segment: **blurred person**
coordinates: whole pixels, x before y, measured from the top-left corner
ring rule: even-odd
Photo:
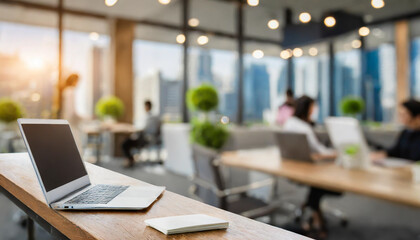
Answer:
[[[146,114],[146,122],[144,128],[140,131],[134,134],[129,137],[122,143],[122,147],[124,154],[127,158],[127,162],[125,163],[125,167],[133,167],[135,162],[134,156],[132,153],[132,149],[141,149],[145,147],[150,141],[157,137],[160,133],[160,125],[161,125],[159,117],[152,114],[152,105],[151,101],[147,100],[144,103],[144,107]]]
[[[62,103],[60,113],[60,118],[67,120],[72,128],[72,132],[77,145],[80,152],[82,150],[82,146],[81,142],[82,142],[80,130],[80,124],[85,118],[78,114],[76,110],[76,101],[75,90],[79,81],[79,74],[70,74],[66,79],[63,86],[60,87],[61,94],[62,98]]]
[[[371,154],[372,161],[381,161],[387,157],[391,157],[411,160],[414,161],[420,161],[420,101],[412,99],[402,102],[398,110],[398,116],[399,120],[404,127],[397,140],[393,147],[389,148],[384,151],[376,152]]]
[[[307,96],[302,96],[295,101],[294,106],[295,108],[293,116],[286,121],[283,128],[286,131],[306,134],[311,151],[315,155],[321,159],[330,158],[335,158],[336,156],[333,150],[321,144],[317,138],[313,129],[314,123],[312,119],[316,119],[316,105],[315,100]],[[302,212],[304,212],[306,208],[310,208],[312,211],[311,220],[307,222],[302,223],[302,228],[309,234],[315,234],[316,239],[322,239],[326,237],[327,233],[326,225],[323,213],[320,207],[323,196],[328,195],[341,195],[339,193],[311,186],[305,202],[302,207]]]
[[[276,120],[277,124],[282,125],[292,116],[293,116],[294,110],[294,94],[292,90],[291,89],[287,89],[286,94],[286,99],[285,103],[278,108],[278,110]]]

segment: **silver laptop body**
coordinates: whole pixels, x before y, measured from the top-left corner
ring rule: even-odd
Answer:
[[[69,124],[67,120],[25,119],[18,119],[19,127],[39,182],[47,202],[53,209],[70,210],[139,210],[149,207],[162,193],[166,187],[146,186],[142,187],[134,186],[129,186],[109,185],[101,184],[95,185],[91,183],[87,172],[79,152]]]
[[[281,131],[283,132],[276,132],[275,135],[281,154],[282,158],[287,159],[306,162],[314,162],[311,156],[311,152],[309,144],[307,138],[306,134],[291,132]]]

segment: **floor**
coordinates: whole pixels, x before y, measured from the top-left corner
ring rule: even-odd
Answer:
[[[342,197],[334,199],[327,199],[328,207],[337,207],[347,214],[350,222],[346,228],[341,227],[338,222],[334,218],[329,217],[330,232],[329,239],[340,240],[355,239],[362,240],[366,239],[397,240],[420,240],[420,226],[419,222],[420,210],[387,202],[351,194],[347,194]],[[150,183],[157,185],[164,185],[169,190],[188,197],[189,180],[185,177],[177,175],[167,171],[161,165],[150,165],[144,166],[138,165],[133,169],[125,169],[121,167],[123,161],[113,160],[102,163],[102,166]],[[17,219],[20,214],[17,214],[18,209],[4,196],[0,194],[0,240],[18,240],[26,238],[26,230],[16,223]],[[296,185],[287,181],[280,180],[279,188],[281,196],[291,202],[299,203],[305,195],[306,187]],[[37,226],[36,233],[36,239],[53,239],[42,229]],[[283,227],[289,228],[293,229],[293,225],[285,224],[286,217],[279,215],[276,222]]]

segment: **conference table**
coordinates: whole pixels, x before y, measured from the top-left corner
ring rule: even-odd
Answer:
[[[33,221],[37,222],[57,239],[274,239],[303,240],[307,238],[297,234],[225,211],[179,195],[166,190],[150,208],[141,211],[59,211],[51,209],[47,204],[27,153],[14,153],[10,154],[0,154],[0,190],[30,217],[29,225],[29,238],[33,238]],[[173,235],[167,236],[145,225],[144,220],[152,218],[198,213],[206,214],[229,221],[229,228],[225,230],[208,231],[204,232]],[[92,183],[145,186],[149,184],[86,162],[85,164]]]
[[[311,186],[342,192],[350,192],[415,207],[420,207],[420,183],[413,183],[411,179],[411,173],[409,168],[387,168],[373,165],[366,169],[346,169],[337,165],[333,162],[316,164],[285,159],[281,159],[279,152],[276,148],[264,148],[266,149],[242,150],[221,153],[221,162],[223,165],[262,172],[273,176],[282,177],[300,183]]]

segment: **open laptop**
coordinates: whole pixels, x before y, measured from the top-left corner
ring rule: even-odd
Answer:
[[[281,154],[282,158],[298,161],[317,163],[324,162],[329,162],[334,161],[334,158],[315,159],[311,151],[309,143],[306,134],[293,132],[282,131],[280,132],[276,132],[275,137],[277,141]]]
[[[146,186],[144,187],[132,186],[106,185],[104,184],[92,185],[74,139],[69,123],[65,120],[23,119],[18,119],[19,127],[40,184],[47,202],[53,209],[70,210],[140,210],[149,207],[162,193],[166,187]]]
[[[369,148],[362,130],[358,120],[354,118],[348,117],[330,117],[326,119],[326,125],[328,132],[330,138],[332,143],[336,149],[340,149],[340,147],[350,144],[356,144],[360,147],[361,151],[361,157],[363,167],[368,167],[370,164],[370,153]],[[387,167],[401,167],[406,166],[412,163],[412,161],[404,159],[394,158],[388,157],[379,162],[375,162],[375,164],[380,165]]]

